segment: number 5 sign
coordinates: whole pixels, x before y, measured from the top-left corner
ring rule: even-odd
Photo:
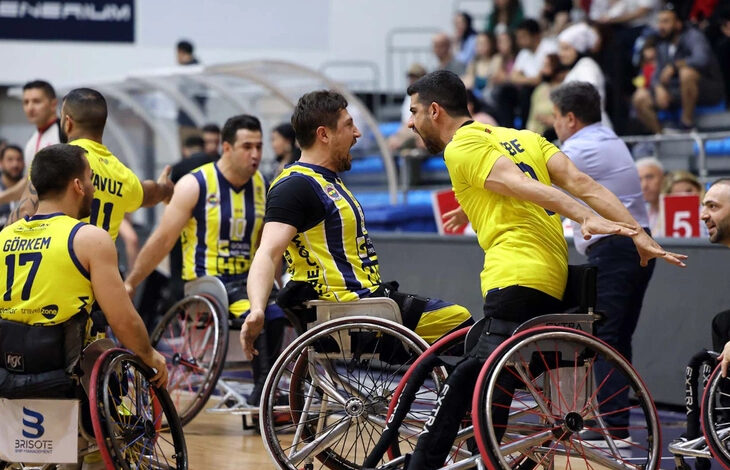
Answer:
[[[699,215],[700,199],[698,195],[688,194],[681,195],[663,195],[661,200],[665,232],[665,236],[672,237],[688,238],[701,236]]]

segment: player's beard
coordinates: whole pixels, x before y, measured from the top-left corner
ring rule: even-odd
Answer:
[[[344,157],[339,160],[337,170],[338,174],[340,172],[349,171],[351,168],[352,157],[350,153],[348,152]]]
[[[80,206],[79,212],[78,219],[83,219],[89,217],[91,213],[91,207],[93,199],[93,192],[87,192],[84,196],[81,207]]]
[[[715,233],[710,238],[710,243],[718,243],[723,244],[728,241],[730,241],[730,220],[725,219],[715,224]]]

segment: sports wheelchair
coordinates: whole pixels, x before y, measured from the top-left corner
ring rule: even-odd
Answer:
[[[676,470],[690,470],[685,457],[695,458],[695,469],[700,470],[710,470],[713,457],[724,469],[730,469],[730,378],[723,378],[720,367],[717,363],[718,353],[704,350],[693,356],[686,368],[685,385],[685,400],[687,416],[687,431],[681,438],[669,444],[669,450],[674,456]],[[701,401],[698,393],[702,390]]]
[[[0,372],[0,397],[10,401],[35,399],[35,403],[43,402],[48,408],[57,408],[81,400],[78,419],[79,447],[78,456],[83,457],[98,451],[107,469],[121,469],[128,470],[144,468],[184,470],[188,468],[188,455],[181,425],[167,391],[154,386],[150,381],[155,373],[137,357],[125,350],[115,347],[115,343],[108,339],[96,340],[81,351],[82,340],[85,329],[86,317],[80,314],[63,324],[52,327],[30,326],[4,320],[0,321],[0,337],[5,358],[9,349],[22,342],[40,350],[57,354],[34,358],[25,349],[24,366],[27,373],[7,370],[7,360]],[[0,462],[0,469],[37,469],[52,470],[60,467],[54,463],[20,463]],[[50,341],[61,348],[49,348],[48,334],[54,329],[57,336]],[[41,419],[35,423],[40,435],[44,433]],[[76,450],[77,440],[74,434],[73,446]],[[23,430],[22,436],[33,438]],[[66,429],[62,429],[63,436],[67,435]],[[21,425],[28,426],[24,419]]]
[[[206,411],[212,413],[229,413],[246,415],[257,410],[246,403],[246,398],[230,378],[221,377],[223,372],[247,370],[251,366],[240,346],[238,334],[244,320],[229,315],[229,296],[225,286],[217,277],[205,276],[185,283],[185,296],[166,312],[150,336],[152,345],[166,357],[170,379],[167,387],[183,424],[189,423],[205,406],[211,396],[217,389],[216,403]],[[244,428],[247,428],[244,415]]]
[[[465,416],[445,468],[502,468],[567,467],[653,470],[659,467],[661,438],[657,414],[649,392],[629,363],[610,347],[590,334],[595,319],[595,269],[572,268],[570,286],[583,314],[557,314],[538,317],[523,324],[489,358],[482,368],[473,396],[471,415]],[[261,405],[261,432],[266,447],[279,469],[317,469],[402,468],[425,423],[436,406],[447,377],[461,355],[475,343],[484,325],[483,321],[442,338],[419,355],[423,342],[391,318],[354,316],[344,306],[317,304],[317,324],[284,352],[268,377]],[[599,360],[610,365],[610,374],[623,374],[632,393],[631,424],[625,429],[614,429],[606,423],[607,414],[600,410],[614,397],[598,398],[605,381],[596,383],[592,369]],[[506,378],[517,383],[508,403],[496,398]],[[273,426],[276,411],[289,413],[294,424],[284,429]],[[583,440],[582,430],[598,431],[601,442]],[[331,320],[319,310],[340,308],[342,317]],[[399,349],[374,345],[392,337]],[[509,417],[506,423],[494,418],[501,413]]]

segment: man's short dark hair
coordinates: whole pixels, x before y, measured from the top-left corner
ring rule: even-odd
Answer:
[[[19,146],[12,144],[8,144],[0,153],[0,161],[4,159],[5,155],[8,150],[14,150],[20,153],[20,154],[22,158],[24,152],[23,151]]]
[[[37,153],[33,161],[30,176],[31,181],[37,192],[39,201],[57,195],[65,191],[69,183],[75,178],[82,179],[87,166],[86,151],[79,146],[67,144],[56,144],[44,148]]]
[[[323,126],[333,129],[337,128],[337,123],[340,111],[347,108],[348,103],[344,96],[335,91],[327,90],[321,90],[308,93],[300,97],[296,105],[291,119],[291,123],[301,148],[304,149],[310,148],[314,143],[316,138],[316,131],[318,127]]]
[[[527,31],[530,35],[534,36],[540,33],[541,29],[539,23],[535,20],[531,18],[527,18],[522,21],[517,25],[516,30],[523,30]]]
[[[218,134],[222,133],[220,128],[217,124],[213,123],[210,123],[205,125],[201,128],[201,132],[204,133],[214,133]]]
[[[188,54],[193,54],[194,48],[193,44],[190,41],[186,40],[180,40],[177,44],[177,50],[181,51]]]
[[[31,89],[41,89],[48,98],[52,100],[56,98],[56,94],[54,89],[50,83],[46,81],[42,80],[34,80],[26,83],[23,87],[23,91]]]
[[[572,112],[577,119],[586,125],[595,123],[601,121],[601,98],[596,88],[591,84],[587,82],[569,82],[563,84],[551,91],[550,98],[563,116]]]
[[[203,148],[204,146],[204,141],[202,137],[197,135],[191,135],[193,136],[189,136],[184,140],[183,145],[184,148],[197,148],[195,147]]]
[[[467,96],[466,89],[460,77],[452,72],[444,70],[429,73],[415,82],[407,88],[407,94],[410,96],[417,93],[419,96],[419,101],[425,105],[429,105],[434,102],[446,110],[449,115],[453,117],[469,116],[467,104]]]
[[[104,129],[107,117],[107,104],[103,95],[97,91],[89,88],[77,88],[69,92],[64,98],[63,102],[64,108],[64,112],[69,115],[78,126],[97,135],[102,135]]]
[[[231,145],[234,145],[236,140],[236,134],[239,129],[244,129],[261,132],[262,128],[259,119],[251,115],[243,114],[241,115],[233,116],[226,121],[221,132],[221,139],[223,142],[227,142]]]

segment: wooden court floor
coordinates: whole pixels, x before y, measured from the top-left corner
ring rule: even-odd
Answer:
[[[194,420],[185,427],[185,435],[189,458],[189,469],[194,470],[267,470],[275,468],[263,445],[260,435],[253,431],[242,431],[242,417],[226,414],[210,414],[202,411]]]

